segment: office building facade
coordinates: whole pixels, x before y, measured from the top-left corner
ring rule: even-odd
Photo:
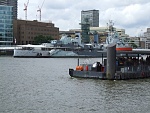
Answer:
[[[13,21],[12,16],[13,18],[12,11],[12,6],[10,6],[0,5],[0,46],[11,46],[13,42]]]
[[[19,44],[17,45],[22,44],[20,45],[29,44],[34,44],[34,39],[35,37],[40,35],[45,36],[50,36],[54,39],[59,39],[59,28],[55,27],[53,23],[49,23],[39,22],[36,20],[32,21],[20,20],[14,20],[13,23],[14,37],[16,40],[16,44]]]
[[[0,5],[13,6],[12,11],[13,15],[13,19],[17,19],[17,14],[18,10],[17,12],[18,8],[18,0],[0,0]]]
[[[149,29],[148,27],[146,32],[144,32],[144,37],[146,37],[144,43],[145,41],[145,49],[150,49],[150,27]]]
[[[99,27],[99,10],[89,10],[85,11],[81,11],[81,23],[85,23],[86,19],[88,19],[90,26],[91,27]]]

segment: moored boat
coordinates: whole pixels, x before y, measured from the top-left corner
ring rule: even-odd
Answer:
[[[33,45],[30,44],[26,45],[16,45],[15,49],[14,47],[14,52],[13,57],[17,57],[30,58],[38,58],[49,57],[49,50],[51,50],[51,47],[47,47],[47,46],[43,44],[44,45]]]
[[[113,25],[112,21],[109,21],[108,25],[109,29],[108,36],[106,39],[106,41],[104,45],[103,44],[104,47],[102,48],[107,49],[107,46],[110,44],[115,43],[116,45],[116,50],[119,51],[132,51],[132,48],[129,44],[125,43],[124,39],[119,37],[118,31],[117,33],[114,29],[113,31],[113,27],[114,23]]]
[[[105,79],[118,80],[135,79],[142,78],[146,78],[150,77],[150,50],[148,51],[119,51],[119,54],[126,54],[126,57],[116,56],[117,54],[118,52],[111,53],[109,50],[110,53],[106,53],[110,55],[109,57],[108,55],[105,63],[101,62],[101,63],[99,62],[91,64],[84,64],[80,65],[80,64],[74,69],[70,68],[69,71],[69,75],[72,77],[89,78]],[[138,56],[136,57],[129,57],[130,54],[135,54]],[[146,55],[145,59],[144,60],[142,56],[139,55]],[[112,55],[110,54],[115,55],[115,57],[111,56]]]
[[[116,44],[116,50],[119,51],[130,51],[134,50],[127,44],[125,44],[123,39],[121,39],[116,31],[112,30],[113,26],[110,20],[110,23],[108,27],[110,28],[108,34],[108,38],[107,36],[105,44],[93,43],[95,42],[87,43],[85,44],[81,42],[81,37],[79,33],[78,34],[75,38],[72,38],[66,35],[62,35],[61,39],[59,40],[52,40],[50,44],[51,44],[51,46],[39,45],[17,45],[17,46],[14,50],[14,57],[34,57],[41,58],[45,57],[52,58],[82,58],[80,57],[84,58],[88,57],[89,58],[97,58],[107,56],[106,50],[108,45],[114,43]],[[120,55],[122,55],[121,53]]]

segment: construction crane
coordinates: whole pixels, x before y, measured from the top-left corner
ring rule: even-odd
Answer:
[[[40,8],[38,5],[38,9],[37,12],[40,12],[40,22],[41,20],[41,10],[45,1],[46,0],[44,0]]]
[[[27,21],[27,9],[29,1],[29,0],[28,1],[25,5],[25,2],[24,5],[25,9],[24,7],[25,14],[25,18]]]

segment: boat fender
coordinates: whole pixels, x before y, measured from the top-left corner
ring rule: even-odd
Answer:
[[[88,65],[86,65],[86,71],[88,71]]]
[[[76,66],[76,70],[81,71],[83,71],[83,66]]]
[[[73,69],[69,69],[69,74],[72,78],[73,75],[73,71],[75,71]]]

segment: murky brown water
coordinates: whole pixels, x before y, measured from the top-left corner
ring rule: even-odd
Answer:
[[[22,58],[4,57],[0,57],[0,113],[150,113],[150,92],[149,88],[150,84],[150,79],[133,80],[121,81],[114,81],[104,80],[71,78],[68,73],[68,68],[74,68],[77,64],[77,59],[70,58],[70,59],[66,58],[62,59],[62,58],[55,59],[51,58]],[[80,59],[80,63],[86,62],[90,62],[97,61],[100,59]]]

